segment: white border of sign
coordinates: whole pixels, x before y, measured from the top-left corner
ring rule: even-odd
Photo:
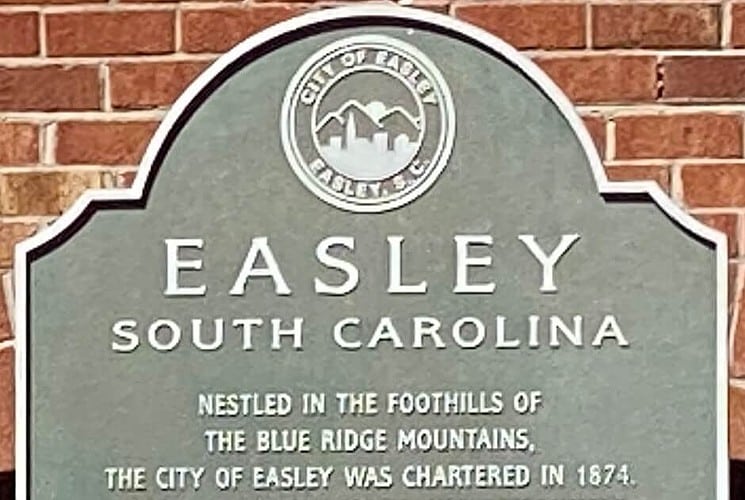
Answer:
[[[32,237],[18,244],[15,250],[15,312],[16,346],[15,352],[16,416],[15,462],[16,466],[16,500],[27,500],[27,432],[26,339],[27,257],[32,250],[50,241],[74,224],[91,203],[102,201],[132,201],[141,200],[155,160],[169,133],[197,95],[225,69],[243,55],[282,35],[327,21],[370,17],[385,17],[404,21],[408,20],[426,23],[459,33],[496,52],[518,69],[550,98],[573,129],[585,152],[599,193],[630,195],[647,194],[673,220],[696,235],[715,244],[717,256],[717,375],[717,438],[716,453],[717,485],[716,500],[727,500],[729,495],[728,436],[727,242],[725,235],[703,224],[685,212],[668,197],[655,181],[629,182],[613,182],[609,181],[591,138],[572,103],[539,67],[508,44],[487,32],[464,22],[440,14],[397,6],[367,5],[355,7],[344,7],[309,13],[275,25],[247,39],[222,56],[197,78],[176,101],[159,126],[143,157],[133,185],[127,189],[103,189],[86,191],[68,210],[51,225]]]

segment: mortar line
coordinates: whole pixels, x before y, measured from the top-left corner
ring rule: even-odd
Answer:
[[[44,125],[44,135],[43,139],[44,145],[44,155],[41,159],[43,165],[52,165],[56,164],[57,129],[57,122],[51,122]]]
[[[2,276],[2,293],[0,299],[4,300],[6,305],[6,310],[9,312],[8,317],[12,337],[15,339],[15,319],[14,315],[15,307],[12,282],[12,272],[5,272]]]
[[[39,56],[44,59],[47,55],[47,40],[46,17],[43,12],[39,12],[38,17],[38,25],[39,47]]]
[[[721,18],[720,27],[720,44],[723,49],[731,48],[732,20],[732,2],[729,0],[724,0],[721,7],[720,20]]]
[[[745,266],[741,265],[738,265],[734,288],[735,286],[734,294],[732,294],[732,310],[730,327],[728,332],[729,362],[730,370],[734,367],[735,360],[734,353],[735,336],[737,324],[741,311],[739,305],[741,295],[745,286]]]
[[[616,153],[616,126],[615,122],[611,119],[606,121],[605,128],[605,151],[603,157],[605,161],[613,161],[615,157]]]
[[[691,208],[687,211],[692,215],[733,215],[740,216],[745,215],[745,207],[697,207]]]
[[[0,120],[27,121],[32,121],[43,122],[52,120],[59,121],[109,121],[113,122],[130,121],[141,121],[146,122],[161,121],[167,112],[167,110],[161,109],[149,110],[115,111],[108,112],[97,110],[93,111],[65,112],[0,112]]]
[[[99,77],[101,85],[101,109],[107,113],[112,111],[111,87],[110,76],[110,69],[108,63],[102,63],[99,69]]]
[[[667,167],[671,165],[673,160],[669,159],[631,159],[627,160],[621,159],[617,159],[613,160],[605,160],[605,166],[610,168],[622,166],[640,166],[644,167],[648,166]]]
[[[684,188],[682,180],[682,165],[675,160],[670,167],[670,197],[674,202],[685,209],[684,198]]]
[[[44,173],[65,173],[88,172],[103,172],[124,167],[121,165],[108,165],[90,164],[80,165],[82,164],[68,165],[52,164],[50,165],[16,166],[4,166],[0,167],[0,176],[4,175],[13,174],[30,175]]]
[[[585,44],[587,49],[592,49],[593,43],[593,37],[592,18],[593,16],[591,4],[592,3],[588,2],[585,5]]]
[[[182,20],[182,16],[183,12],[180,3],[175,12],[173,30],[174,28],[174,51],[177,53],[182,53],[183,41]]]
[[[16,216],[0,215],[0,223],[7,223],[30,224],[38,224],[45,220],[50,219],[52,220],[56,218],[55,216],[17,215]]]
[[[95,65],[103,63],[135,63],[139,64],[177,62],[184,61],[191,62],[212,61],[220,57],[221,53],[175,53],[163,54],[120,55],[85,56],[25,57],[0,57],[0,66],[9,68],[18,67],[65,65]]]
[[[709,113],[718,114],[733,114],[745,112],[745,105],[741,100],[739,104],[734,102],[729,104],[719,102],[717,103],[705,104],[675,105],[664,102],[650,102],[634,104],[580,104],[576,105],[576,109],[580,114],[595,113],[605,116],[611,115],[618,116],[670,115],[695,114]]]

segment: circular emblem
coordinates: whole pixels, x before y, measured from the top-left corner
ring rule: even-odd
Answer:
[[[347,38],[323,47],[303,64],[291,80],[282,106],[281,129],[283,148],[290,164],[302,183],[324,201],[337,207],[355,212],[381,212],[402,206],[424,193],[436,180],[446,166],[452,147],[455,129],[454,108],[449,88],[435,65],[419,50],[395,38],[378,35],[362,35]]]

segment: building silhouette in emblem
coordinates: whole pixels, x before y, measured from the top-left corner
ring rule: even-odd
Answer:
[[[381,178],[392,175],[407,165],[418,151],[419,119],[411,116],[406,110],[399,106],[389,109],[379,102],[374,101],[365,106],[353,99],[345,103],[336,111],[328,113],[320,122],[316,129],[321,154],[328,164],[353,178]]]

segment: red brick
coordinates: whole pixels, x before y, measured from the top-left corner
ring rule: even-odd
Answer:
[[[585,46],[585,7],[580,4],[538,4],[518,5],[472,4],[455,7],[455,16],[489,31],[512,45],[522,49],[539,48],[551,49],[560,48],[577,48]]]
[[[35,55],[39,53],[38,14],[33,12],[23,12],[21,13],[10,13],[0,14],[0,45],[0,56],[26,56]]]
[[[122,172],[117,175],[116,184],[117,187],[126,188],[130,187],[134,181],[136,176],[136,172]]]
[[[648,48],[682,48],[715,47],[719,45],[719,6],[708,4],[624,4],[620,5],[596,5],[592,7],[593,46],[601,48],[643,47]]]
[[[734,47],[745,47],[745,3],[734,3],[732,6],[732,17],[731,40],[731,45]]]
[[[71,205],[86,188],[98,188],[102,186],[101,173],[85,170],[84,172],[32,172],[0,174],[0,215],[59,215]]]
[[[659,165],[642,165],[638,164],[630,165],[616,164],[611,166],[606,166],[606,172],[609,180],[614,181],[638,181],[649,180],[656,181],[665,192],[669,191],[670,179],[668,166]]]
[[[684,165],[682,170],[683,190],[685,202],[692,207],[737,207],[745,205],[745,164],[706,164],[704,165]]]
[[[591,136],[601,159],[604,158],[605,153],[606,135],[606,124],[605,120],[602,116],[588,115],[582,117],[584,124]]]
[[[8,122],[0,122],[0,164],[11,165],[20,165],[38,163],[38,155],[39,141],[38,137],[39,129],[38,125],[26,123]]]
[[[157,126],[156,122],[111,122],[72,121],[58,123],[57,138],[56,161],[61,164],[133,165],[138,163],[147,145]]]
[[[702,114],[653,115],[617,117],[615,121],[616,125],[616,156],[621,159],[698,157],[726,158],[742,156],[742,119],[738,115]]]
[[[729,392],[729,454],[732,459],[745,459],[745,388],[742,388],[730,385]]]
[[[14,396],[14,349],[7,346],[7,348],[0,350],[0,471],[8,471],[14,469],[14,429],[15,415]]]
[[[8,268],[12,266],[15,245],[19,242],[29,237],[36,229],[35,225],[31,224],[10,222],[6,223],[0,222],[0,269]],[[0,271],[0,278],[2,278],[3,271]],[[0,290],[3,288],[0,284]]]
[[[288,5],[281,6],[277,5],[267,6],[261,5],[242,8],[231,7],[209,10],[187,10],[182,13],[183,50],[187,52],[222,52],[229,49],[248,36],[257,32],[264,28],[298,14],[304,11],[304,7]]]
[[[174,33],[175,13],[171,11],[135,11],[133,12],[90,12],[49,14],[46,18],[47,46],[50,55],[59,56],[109,55],[126,54],[159,54],[174,51]]]
[[[705,224],[727,235],[728,241],[728,257],[736,257],[738,252],[738,214],[732,214],[696,214],[695,217]]]
[[[98,109],[100,100],[100,89],[97,68],[90,66],[78,66],[66,67],[56,65],[52,66],[8,68],[0,68],[0,109],[7,111],[36,111],[87,110]]]
[[[2,283],[3,274],[10,272],[7,270],[0,270],[0,341],[8,340],[13,337],[13,334],[10,321],[10,317],[11,311],[8,310],[9,305],[5,298]]]
[[[725,56],[695,57],[670,57],[663,60],[664,75],[663,98],[740,98],[745,97],[745,57],[729,57]]]
[[[656,61],[655,57],[639,56],[614,56],[558,57],[554,58],[537,58],[536,61],[549,76],[557,83],[574,103],[650,101],[656,99]]]
[[[208,62],[145,63],[129,63],[113,64],[110,69],[112,105],[116,108],[124,108],[128,109],[147,108],[170,105],[183,91],[190,82],[207,66]]]

